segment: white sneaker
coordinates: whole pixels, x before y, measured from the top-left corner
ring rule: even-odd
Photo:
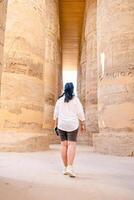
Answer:
[[[66,171],[69,176],[72,177],[76,177],[76,175],[73,170],[73,168],[70,164],[70,166],[68,166]]]
[[[67,167],[64,167],[62,172],[64,176],[65,175],[68,175],[67,171]]]

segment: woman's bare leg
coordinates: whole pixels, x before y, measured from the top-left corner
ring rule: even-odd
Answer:
[[[67,163],[69,167],[71,165],[72,167],[76,153],[76,142],[70,141],[68,141],[68,145],[67,156]]]
[[[62,143],[61,141],[61,155],[65,168],[68,164],[67,155],[68,146],[68,142],[67,141],[63,141]]]

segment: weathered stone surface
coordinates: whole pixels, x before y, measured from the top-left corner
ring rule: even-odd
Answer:
[[[105,153],[115,154],[120,155],[131,155],[134,151],[134,125],[133,121],[134,117],[134,80],[133,76],[134,66],[134,1],[119,1],[121,0],[113,1],[99,0],[97,6],[98,9],[97,14],[97,31],[98,53],[98,68],[99,72],[98,79],[98,104],[99,126],[100,132],[94,139],[94,143],[97,151]]]
[[[7,152],[7,151],[10,152],[28,152],[43,151],[48,149],[49,142],[48,137],[48,133],[42,133],[44,134],[38,133],[21,133],[21,134],[9,132],[7,133],[0,133],[1,137],[0,142],[0,151]]]
[[[113,132],[108,130],[108,132],[104,133],[95,134],[93,135],[94,147],[95,151],[98,152],[105,154],[109,154],[121,156],[128,156],[133,157],[134,155],[134,136],[133,132],[124,132],[122,129],[122,132],[117,132],[113,131]]]
[[[4,66],[2,76],[1,99],[1,115],[0,126],[1,130],[7,131],[28,132],[42,132],[43,112],[43,75],[44,53],[44,44],[45,40],[44,33],[44,24],[43,20],[45,11],[45,4],[40,5],[42,1],[38,2],[33,0],[31,5],[29,1],[23,0],[25,1],[8,1],[7,15],[5,35],[4,54]]]
[[[11,149],[9,143],[0,149],[20,151],[34,151],[48,148],[48,145],[50,141],[50,130],[46,129],[46,126],[52,129],[52,118],[53,108],[58,92],[59,77],[61,76],[60,63],[59,40],[60,40],[58,14],[58,1],[39,0],[27,1],[8,1],[7,15],[5,35],[4,52],[4,66],[2,76],[1,98],[0,121],[0,130],[5,134],[10,132],[12,136],[12,141],[14,141]],[[2,23],[4,23],[4,19],[2,19]],[[2,144],[0,140],[0,147]],[[27,137],[24,140],[23,137]],[[0,56],[2,57],[2,52]]]
[[[44,129],[49,131],[50,135],[50,143],[53,143],[54,139],[56,143],[57,138],[54,134],[53,127],[53,116],[54,106],[58,96],[59,95],[62,81],[61,78],[61,66],[60,68],[61,62],[60,41],[59,17],[59,9],[58,0],[54,0],[50,1],[51,0],[46,0],[45,24],[45,53],[44,74],[44,97],[45,95],[44,102]],[[59,143],[59,139],[58,137],[58,141]],[[58,82],[61,81],[61,83]]]
[[[93,138],[92,138],[94,133],[98,133],[99,132],[98,127],[97,105],[97,38],[96,33],[97,35],[96,27],[96,23],[97,19],[96,14],[97,16],[97,1],[95,0],[87,0],[86,5],[86,18],[85,33],[86,43],[87,41],[86,50],[87,59],[86,70],[86,112],[87,132],[90,136],[90,144],[93,145]]]
[[[78,81],[77,80],[78,86],[78,95],[84,108],[84,109],[85,114],[87,110],[86,107],[86,78],[85,80],[86,74],[86,67],[87,57],[86,46],[85,33],[84,28],[85,30],[85,19],[84,17],[84,22],[82,36],[81,46],[80,55],[80,63],[78,69],[78,73],[77,77]],[[78,139],[78,143],[83,144],[89,144],[89,134],[84,134],[80,132],[82,131],[79,131]]]
[[[80,69],[81,73],[78,78],[80,77],[80,96],[83,104],[85,108],[86,120],[86,131],[89,137],[89,143],[91,146],[93,142],[92,138],[93,134],[98,132],[98,127],[97,106],[97,48],[96,27],[96,18],[97,4],[96,0],[87,0],[86,3],[85,12],[85,16],[83,30],[81,53]]]

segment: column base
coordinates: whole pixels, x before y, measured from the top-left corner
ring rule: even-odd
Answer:
[[[0,151],[3,152],[30,152],[43,151],[48,149],[49,147],[49,145],[48,134],[42,133],[0,133]]]
[[[90,144],[89,141],[90,139],[88,134],[84,134],[80,133],[78,136],[77,143],[81,145],[89,145]]]
[[[94,134],[93,137],[93,144],[95,152],[99,152],[99,153],[115,155],[120,156],[134,156],[134,133],[130,132],[123,132],[119,133],[111,132],[109,133],[102,133]]]
[[[60,144],[60,137],[55,134],[56,135],[51,135],[50,138],[50,144]]]

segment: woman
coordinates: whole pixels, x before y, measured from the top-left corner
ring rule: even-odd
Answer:
[[[74,95],[74,88],[73,83],[66,83],[64,90],[64,92],[59,98],[56,103],[54,111],[54,115],[55,125],[58,129],[58,131],[61,141],[61,155],[64,165],[63,174],[65,175],[69,175],[70,177],[74,177],[76,176],[74,172],[73,171],[73,162],[75,157],[76,149],[76,143],[79,126],[79,120],[81,123],[81,130],[84,131],[85,129],[85,118],[83,108],[81,103],[80,102],[79,98]]]

